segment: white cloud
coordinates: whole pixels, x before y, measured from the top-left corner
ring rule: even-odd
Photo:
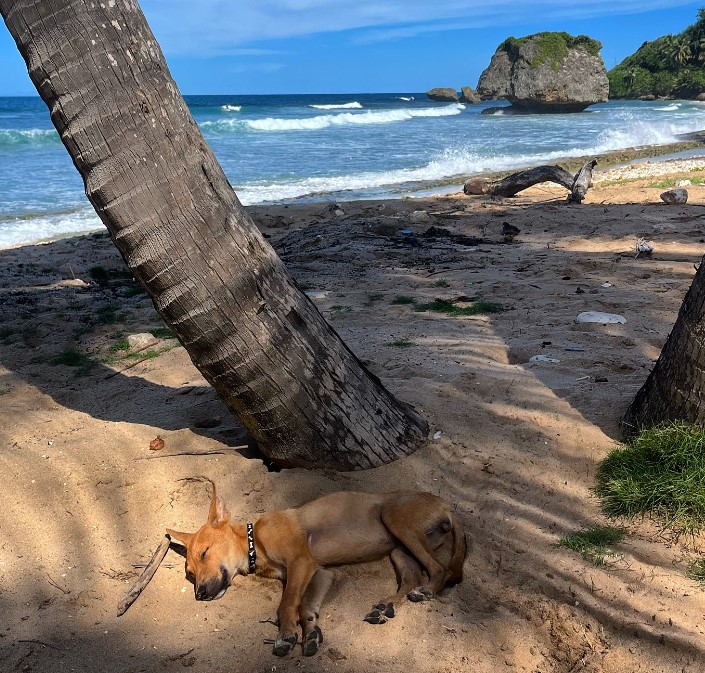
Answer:
[[[692,4],[692,0],[592,0],[587,3],[571,3],[561,0],[415,0],[142,0],[142,7],[165,52],[169,54],[209,55],[229,53],[240,46],[274,39],[301,36],[317,33],[332,33],[353,29],[370,29],[369,35],[357,38],[364,41],[380,41],[414,36],[425,32],[477,28],[489,25],[510,27],[525,22],[534,22],[538,16],[560,19],[574,19],[631,14]]]

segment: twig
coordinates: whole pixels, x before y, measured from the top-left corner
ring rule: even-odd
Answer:
[[[47,575],[49,584],[61,591],[64,595],[66,595],[70,594],[70,590],[66,589],[62,587],[56,582],[50,577],[52,576]]]
[[[35,644],[57,650],[61,650],[62,648],[58,646],[38,640],[30,639],[21,639],[17,641],[20,643],[28,643]]]
[[[247,445],[243,445],[226,449],[222,449],[207,451],[190,451],[167,454],[158,454],[134,458],[135,461],[152,460],[162,458],[184,456],[216,455],[224,455],[231,451],[235,451],[247,448]]]
[[[124,614],[127,610],[138,597],[150,581],[167,553],[171,540],[170,535],[165,535],[146,567],[136,582],[124,596],[120,600],[117,607],[117,616]]]

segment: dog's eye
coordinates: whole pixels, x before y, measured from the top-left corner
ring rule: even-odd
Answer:
[[[207,548],[203,550],[200,557],[201,561],[205,560],[206,555],[208,551],[208,548]]]

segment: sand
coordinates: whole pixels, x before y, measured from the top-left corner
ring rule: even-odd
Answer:
[[[510,671],[549,672],[702,671],[705,660],[705,591],[685,575],[703,540],[674,538],[646,519],[624,523],[628,534],[600,568],[556,544],[562,535],[606,521],[591,491],[598,462],[620,441],[618,420],[659,355],[705,247],[705,187],[692,185],[687,206],[662,205],[653,175],[672,174],[703,175],[675,164],[651,163],[649,176],[599,175],[583,206],[564,204],[565,190],[541,185],[512,200],[461,196],[341,204],[342,216],[323,203],[253,208],[252,212],[291,271],[345,341],[390,390],[425,413],[434,438],[412,456],[375,470],[344,474],[291,470],[273,473],[247,452],[245,434],[172,338],[147,339],[136,358],[121,349],[125,337],[163,327],[148,298],[122,272],[122,260],[104,233],[0,251],[2,322],[0,326],[0,461],[3,484],[0,497],[0,671],[204,671],[485,672]],[[233,516],[244,521],[268,510],[297,505],[336,489],[426,488],[451,502],[474,544],[465,566],[466,580],[427,604],[406,604],[386,626],[368,625],[361,617],[395,585],[388,561],[342,568],[320,618],[326,641],[317,657],[273,657],[269,643],[281,586],[276,582],[240,577],[220,601],[196,603],[180,557],[171,551],[145,592],[122,618],[115,617],[116,605],[168,527],[191,531],[205,521],[209,493],[202,476],[215,479]],[[477,297],[502,305],[502,313],[454,318],[393,302],[401,295],[424,301]],[[588,309],[624,315],[624,325],[579,325],[574,318]],[[446,234],[424,235],[431,226],[482,240],[475,246]],[[505,221],[522,230],[513,242],[505,243],[500,232]],[[642,236],[654,246],[653,256],[636,256],[635,244]],[[164,438],[162,451],[150,451],[150,440]],[[528,362],[538,354],[557,362]]]

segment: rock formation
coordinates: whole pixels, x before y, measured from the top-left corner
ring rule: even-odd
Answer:
[[[447,102],[458,102],[458,93],[455,89],[451,88],[438,87],[427,91],[428,98],[434,101]]]
[[[586,36],[573,37],[565,33],[539,33],[523,38],[509,38],[498,47],[488,68],[482,73],[478,84],[477,93],[484,99],[506,98],[517,109],[530,112],[566,112],[581,111],[592,104],[607,101],[609,91],[609,84],[603,61],[599,53],[602,44]]]
[[[460,102],[466,104],[475,104],[481,102],[481,99],[474,89],[468,86],[461,86],[461,93]]]

